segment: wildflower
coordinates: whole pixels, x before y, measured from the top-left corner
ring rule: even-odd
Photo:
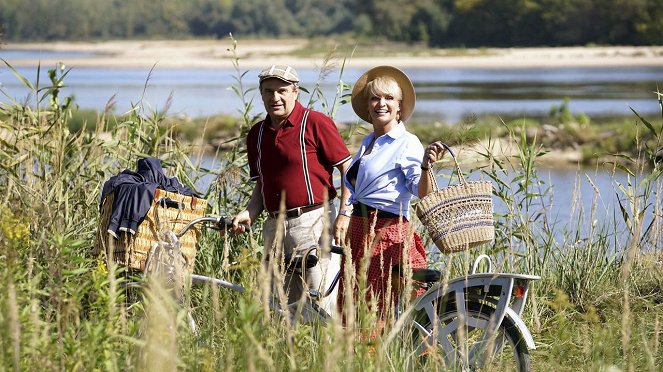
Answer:
[[[108,268],[106,264],[105,260],[101,255],[97,260],[97,264],[94,271],[101,276],[107,276],[108,272]]]
[[[29,239],[30,232],[28,223],[23,222],[20,218],[14,215],[10,210],[3,208],[1,211],[3,217],[0,221],[0,233],[1,231],[0,239],[6,240],[9,242],[22,243],[26,243]]]

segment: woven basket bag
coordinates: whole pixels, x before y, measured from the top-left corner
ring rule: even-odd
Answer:
[[[95,248],[96,255],[105,252],[118,264],[143,271],[152,245],[158,241],[159,232],[170,231],[178,232],[192,220],[203,216],[207,205],[207,201],[196,197],[192,197],[157,189],[151,206],[143,222],[139,225],[135,235],[125,232],[120,232],[119,239],[113,238],[107,231],[113,204],[114,196],[113,192],[106,196],[102,204]],[[201,231],[195,226],[179,239],[181,251],[185,258],[185,269],[188,274],[192,273],[197,251],[197,242]],[[160,205],[160,200],[166,198],[179,203],[179,208],[165,207]]]
[[[490,181],[466,181],[454,153],[447,145],[443,145],[452,156],[460,183],[439,189],[432,168],[428,170],[432,183],[433,192],[421,199],[417,204],[415,209],[418,217],[439,249],[444,253],[450,253],[462,251],[478,245],[492,241],[494,237],[494,226],[492,196],[493,186]]]

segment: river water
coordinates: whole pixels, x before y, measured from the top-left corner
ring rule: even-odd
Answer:
[[[655,67],[547,68],[467,68],[404,68],[414,83],[417,93],[417,106],[412,120],[422,122],[436,121],[454,123],[469,115],[499,114],[504,117],[545,117],[554,105],[559,105],[568,97],[570,110],[576,114],[583,113],[595,118],[631,114],[629,106],[645,116],[660,113],[654,92],[663,82],[663,66]],[[74,68],[65,79],[64,95],[74,95],[76,103],[82,108],[102,110],[113,95],[117,112],[124,112],[143,98],[147,109],[163,111],[167,101],[172,96],[169,114],[195,117],[222,114],[236,115],[241,106],[241,101],[230,88],[236,83],[236,72],[231,69],[170,69],[157,67],[150,73],[149,69],[133,68]],[[337,90],[337,81],[353,83],[366,69],[347,69],[341,74],[340,70],[331,71],[321,83],[320,87],[330,105]],[[23,102],[29,93],[20,81],[4,66],[0,66],[0,86],[13,98]],[[37,60],[47,52],[49,58],[59,58],[66,64],[67,58],[85,56],[80,53],[0,50],[0,57],[8,61],[33,57]],[[320,73],[314,69],[298,69],[303,87],[312,91]],[[349,105],[343,105],[334,118],[342,122],[353,122],[357,120]],[[249,88],[256,86],[258,70],[247,70],[243,83]],[[20,73],[31,81],[36,82],[37,68],[17,68]],[[262,113],[259,95],[254,89],[247,96],[255,102],[254,113]],[[41,86],[48,81],[45,70],[53,66],[42,66]],[[300,98],[306,104],[311,97],[304,92]]]

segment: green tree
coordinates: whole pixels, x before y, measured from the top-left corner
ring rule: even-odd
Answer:
[[[592,23],[601,23],[594,12],[594,7],[591,0],[542,0],[542,9],[541,18],[548,35],[548,43],[554,45],[562,45],[585,44],[591,41],[590,35],[594,32]]]
[[[252,1],[243,1],[235,3],[232,10],[231,24],[231,31],[241,34],[252,34],[262,36],[283,36],[298,35],[299,25],[293,14],[285,5],[285,0],[254,0]]]
[[[423,42],[437,46],[504,46],[614,44],[661,44],[663,40],[663,2],[659,0],[394,0],[389,2],[372,0],[138,0],[0,0],[0,27],[6,40],[73,40],[116,38],[163,38],[187,36],[210,36],[225,37],[229,32],[249,36],[300,36],[305,37],[351,33],[359,36],[374,37],[407,42]]]
[[[537,23],[539,7],[538,3],[532,0],[455,0],[453,4],[454,17],[449,27],[449,42],[456,44],[470,46],[492,45],[497,46],[510,46],[516,41],[526,45],[540,43],[543,36],[536,28],[541,26]]]
[[[219,0],[215,1],[209,0],[191,0],[187,19],[191,35],[198,36],[214,35],[218,37],[225,36],[231,31],[229,19],[233,4],[233,0]]]
[[[642,44],[657,44],[659,45],[663,43],[663,3],[659,0],[648,0],[644,10],[638,20],[633,23],[637,34],[637,41]]]
[[[306,36],[335,34],[347,32],[352,29],[352,16],[350,2],[346,0],[341,1],[335,0],[320,0],[315,2],[308,0],[288,0],[286,3],[288,8],[295,16],[301,26],[301,32]]]
[[[411,37],[413,40],[425,42],[431,45],[444,45],[447,40],[447,31],[451,21],[452,17],[447,11],[443,1],[428,0],[421,1],[420,5],[410,21],[410,28],[413,33]]]

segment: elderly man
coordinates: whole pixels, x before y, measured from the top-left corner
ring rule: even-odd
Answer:
[[[295,69],[289,66],[274,65],[259,73],[259,88],[267,115],[264,120],[254,125],[247,136],[247,147],[250,175],[256,184],[246,209],[235,216],[233,226],[237,233],[245,230],[240,224],[252,224],[264,209],[268,216],[263,228],[265,257],[270,257],[270,252],[277,248],[275,238],[278,229],[283,229],[282,247],[286,260],[305,255],[311,246],[328,247],[333,236],[337,242],[342,242],[349,222],[350,210],[344,210],[350,195],[346,187],[341,181],[340,210],[337,218],[336,208],[332,202],[337,195],[331,175],[336,167],[343,175],[351,157],[332,119],[319,112],[307,109],[298,102],[299,78]],[[314,289],[323,291],[340,267],[338,257],[332,260],[329,252],[319,255],[319,263],[308,271],[304,277],[296,273],[285,274],[285,287],[289,304],[303,297],[303,290]],[[331,313],[336,300],[335,292],[320,305]],[[284,219],[281,225],[279,215],[282,201],[285,205]],[[324,232],[333,221],[333,231]],[[325,200],[329,202],[325,208]]]

